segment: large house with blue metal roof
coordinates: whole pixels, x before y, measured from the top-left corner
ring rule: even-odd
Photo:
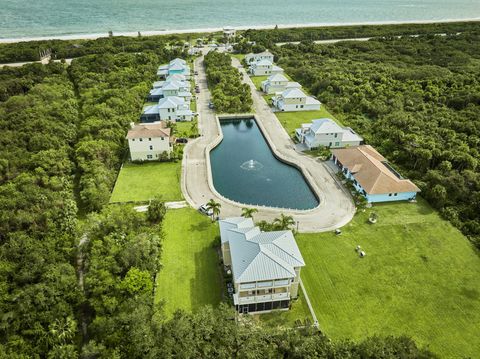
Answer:
[[[259,227],[255,226],[251,218],[233,217],[219,221],[221,238],[222,253],[225,266],[231,268],[235,293],[233,297],[236,310],[240,313],[249,313],[268,312],[274,310],[288,310],[290,306],[290,301],[298,296],[298,291],[300,283],[300,272],[305,263],[293,235],[292,231],[288,230],[284,231],[262,232]]]

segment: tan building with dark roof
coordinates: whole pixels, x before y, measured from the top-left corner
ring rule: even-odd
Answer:
[[[129,143],[130,155],[132,161],[140,161],[159,160],[165,152],[169,157],[173,147],[173,139],[171,136],[171,129],[166,127],[165,121],[159,121],[159,122],[136,124],[130,129],[126,137]]]
[[[414,183],[409,180],[404,178],[395,170],[392,167],[385,158],[370,145],[363,145],[361,146],[332,150],[333,158],[334,162],[340,169],[346,178],[352,180],[355,187],[370,203],[406,200],[410,200],[415,199],[416,195],[420,190]]]

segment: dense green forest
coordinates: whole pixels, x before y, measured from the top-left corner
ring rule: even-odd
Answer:
[[[419,348],[408,338],[371,338],[362,343],[332,342],[320,333],[309,330],[286,330],[265,327],[247,318],[238,325],[231,308],[206,309],[194,314],[179,312],[169,321],[163,314],[161,306],[154,305],[154,277],[161,268],[162,210],[144,214],[135,213],[130,206],[107,205],[109,194],[125,152],[125,135],[130,122],[137,120],[158,65],[176,57],[185,57],[180,48],[167,48],[161,43],[141,38],[132,40],[136,47],[127,47],[126,43],[115,38],[88,41],[92,45],[72,46],[71,42],[60,43],[57,53],[65,46],[64,58],[83,48],[71,65],[57,63],[0,69],[0,256],[0,357],[17,358],[158,358],[169,357],[190,358],[209,357],[228,358],[272,357],[297,358],[314,357],[395,358],[431,358],[432,354]],[[238,70],[232,68],[224,55],[215,54],[210,57],[209,80],[235,99],[223,97],[215,106],[228,108],[239,105],[241,111],[250,109],[251,99],[248,87],[236,98],[238,89],[227,85],[240,82]],[[16,45],[0,46],[0,54],[10,57],[8,61],[20,61],[36,54],[38,43],[18,44],[18,53],[34,48],[29,55],[16,56]],[[299,80],[302,74],[294,72],[288,60],[294,61],[301,46],[281,49],[285,68]],[[362,125],[367,137],[370,119],[359,115],[351,120],[352,125]],[[462,148],[470,148],[473,137],[456,128],[452,140],[460,136],[466,144]],[[307,62],[318,63],[319,49],[308,44]],[[470,167],[457,168],[457,163],[452,158],[450,172],[463,176]],[[458,111],[475,113],[476,106],[468,105]],[[340,54],[332,50],[332,69],[335,64]],[[476,82],[463,79],[463,85],[475,86]],[[415,168],[424,168],[424,163],[420,160]],[[385,152],[395,160],[394,152]],[[475,129],[464,124],[473,134]],[[333,95],[323,101],[332,102]],[[313,82],[301,81],[313,87]]]
[[[212,94],[212,101],[218,113],[244,113],[250,111],[252,104],[252,100],[249,85],[242,83],[242,76],[238,69],[234,68],[231,63],[231,57],[227,54],[211,51],[205,57],[205,65],[208,84]]]
[[[69,68],[69,73],[76,86],[82,115],[79,124],[79,136],[75,149],[75,157],[78,168],[78,191],[82,206],[89,211],[99,210],[108,202],[112,186],[113,187],[117,172],[125,153],[125,130],[131,122],[137,121],[139,112],[142,106],[144,98],[154,80],[159,61],[158,56],[153,53],[143,53],[141,54],[128,54],[93,56],[82,57],[73,63]]]
[[[480,247],[480,175],[479,171],[480,151],[480,47],[475,45],[480,42],[480,31],[460,35],[394,39],[382,39],[365,42],[346,42],[329,45],[316,45],[309,43],[274,48],[280,66],[290,75],[305,86],[334,112],[343,123],[352,127],[363,136],[394,164],[402,169],[403,174],[413,179],[422,190],[422,195],[448,219],[465,233]]]
[[[82,299],[82,294],[78,288],[74,264],[77,217],[77,208],[73,194],[73,175],[75,168],[73,149],[77,135],[78,106],[72,84],[63,65],[51,64],[46,66],[34,65],[22,70],[24,76],[16,79],[29,83],[30,89],[24,94],[25,89],[18,89],[19,95],[12,94],[6,101],[0,103],[0,130],[2,134],[0,145],[0,275],[1,349],[2,357],[15,354],[32,356],[49,353],[52,347],[72,345],[71,337],[62,339],[52,333],[57,329],[75,323],[77,308]],[[1,80],[9,82],[17,76],[17,71],[11,73],[11,78],[2,71]],[[42,74],[39,80],[38,73]]]

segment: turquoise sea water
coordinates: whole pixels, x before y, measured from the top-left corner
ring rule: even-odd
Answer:
[[[127,32],[215,28],[228,25],[239,26],[318,24],[435,20],[480,18],[480,0],[285,0],[159,0],[0,0],[0,38],[35,37],[43,36],[106,33],[110,30],[117,32]]]

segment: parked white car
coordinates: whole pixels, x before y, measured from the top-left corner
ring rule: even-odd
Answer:
[[[213,212],[212,210],[208,208],[206,204],[204,204],[200,206],[198,210],[202,213],[208,216],[213,216]]]

